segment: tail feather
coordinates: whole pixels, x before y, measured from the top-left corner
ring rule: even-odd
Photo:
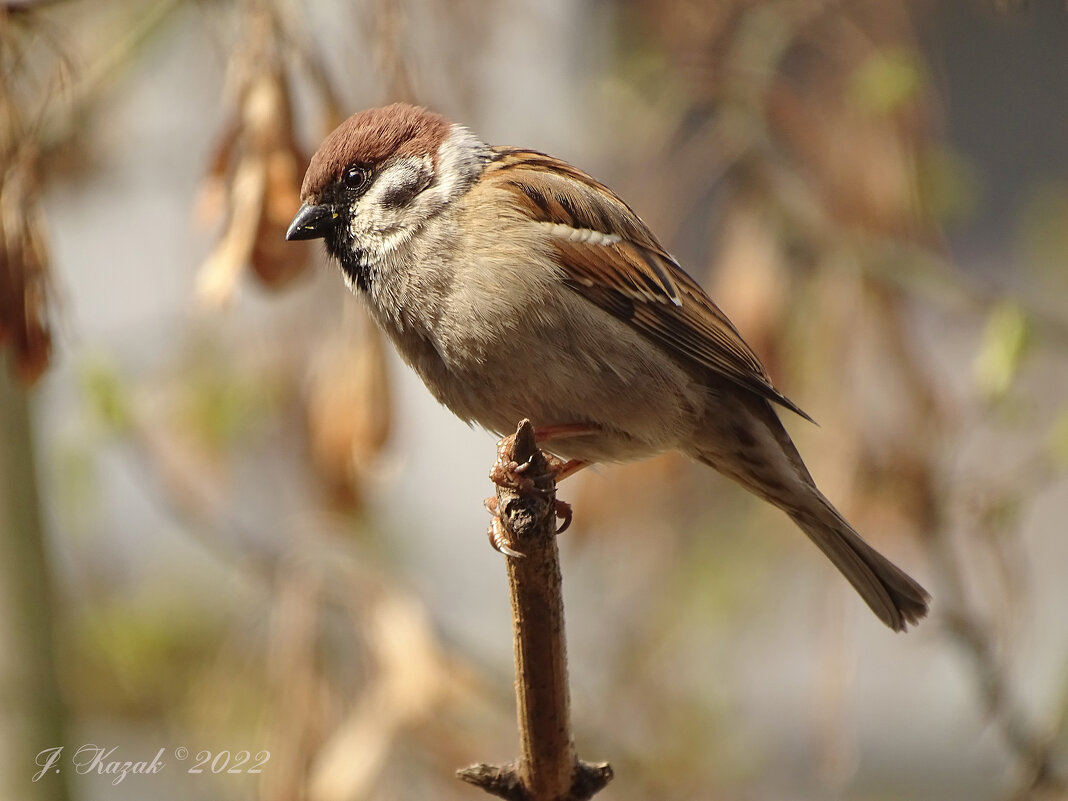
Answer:
[[[786,512],[842,573],[878,617],[893,630],[902,631],[925,616],[928,610],[929,595],[921,586],[868,544],[820,492],[778,417],[767,401],[720,388],[715,398],[714,412],[705,417],[690,454]]]
[[[929,595],[920,585],[866,542],[817,490],[817,503],[806,509],[784,509],[847,579],[871,609],[887,626],[896,631],[904,631],[908,625],[916,625],[928,612]]]

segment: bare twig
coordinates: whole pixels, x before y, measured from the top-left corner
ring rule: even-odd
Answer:
[[[1024,799],[1061,798],[1068,788],[1060,765],[1061,757],[1053,726],[1045,728],[1027,713],[1020,701],[1018,688],[1012,679],[1010,668],[998,655],[998,648],[992,625],[983,616],[965,592],[965,581],[960,557],[954,553],[948,532],[937,523],[938,515],[928,515],[933,523],[925,540],[942,585],[940,594],[946,607],[944,618],[945,629],[951,641],[967,660],[975,681],[977,694],[986,714],[999,732],[1007,748],[1017,761],[1021,772],[1020,786],[1013,798]]]
[[[592,797],[613,778],[608,763],[590,764],[577,759],[569,718],[569,695],[561,579],[556,534],[555,480],[545,456],[537,448],[533,427],[526,419],[519,425],[512,448],[511,461],[528,466],[523,475],[533,483],[525,487],[497,486],[497,510],[510,549],[524,556],[506,558],[513,614],[517,701],[521,754],[517,762],[502,766],[480,764],[457,771],[460,778],[502,798],[514,801],[581,801]]]

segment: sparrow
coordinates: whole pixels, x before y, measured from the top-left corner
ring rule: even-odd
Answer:
[[[899,632],[928,613],[928,592],[866,542],[820,492],[776,413],[776,407],[812,419],[773,385],[767,371],[729,319],[668,252],[633,209],[599,181],[566,162],[534,150],[488,145],[468,129],[424,108],[399,103],[356,113],[330,133],[312,158],[303,181],[300,206],[285,236],[289,240],[322,239],[351,289],[366,301],[370,314],[439,402],[464,420],[502,436],[529,418],[552,453],[566,461],[565,474],[592,463],[636,460],[675,449],[725,475],[788,514],[845,577],[882,622]]]

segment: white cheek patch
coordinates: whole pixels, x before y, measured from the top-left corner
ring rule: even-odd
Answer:
[[[435,156],[428,154],[398,156],[388,161],[373,178],[373,183],[357,201],[352,211],[349,229],[355,247],[362,252],[367,261],[377,263],[401,257],[426,223],[469,188],[481,172],[488,158],[488,147],[463,128],[454,126]],[[407,265],[400,265],[403,270],[412,269]]]

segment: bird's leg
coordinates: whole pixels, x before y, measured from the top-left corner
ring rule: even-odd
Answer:
[[[549,491],[536,485],[536,478],[550,477],[557,481],[589,465],[588,461],[578,460],[564,461],[550,454],[545,454],[549,469],[545,476],[532,477],[526,474],[531,464],[527,462],[520,464],[510,459],[510,442],[498,448],[498,459],[490,473],[491,480],[498,485],[517,490],[521,493],[530,493],[543,495]],[[509,555],[515,555],[499,545],[499,531],[494,530],[500,523],[495,496],[486,500],[486,506],[494,517],[491,526],[490,537],[495,549]],[[557,533],[563,533],[571,524],[573,515],[572,508],[566,501],[555,499],[555,515],[562,521],[557,529]]]
[[[592,464],[592,462],[585,460],[573,459],[565,461],[561,460],[554,456],[548,455],[548,459],[554,478],[557,483],[571,476]]]

